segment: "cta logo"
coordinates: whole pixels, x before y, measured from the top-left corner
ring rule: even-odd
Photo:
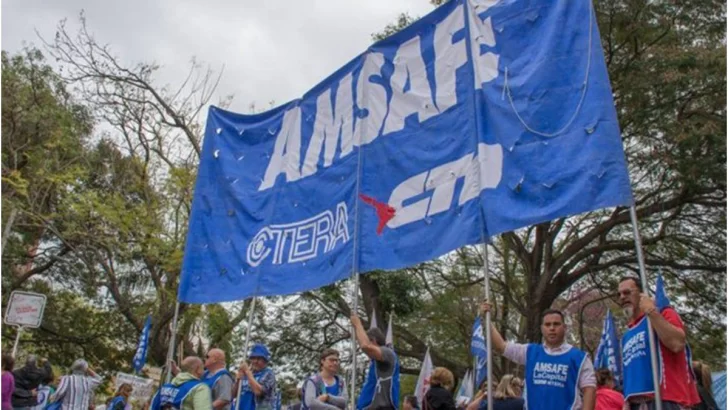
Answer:
[[[360,195],[363,201],[375,208],[378,219],[377,235],[381,234],[385,226],[394,229],[453,209],[456,184],[463,180],[463,185],[456,203],[460,206],[477,197],[482,190],[496,188],[501,181],[503,164],[503,151],[500,144],[491,145],[479,143],[477,152],[466,155],[459,159],[442,165],[409,178],[396,186],[386,204],[365,195]],[[414,198],[422,198],[411,203]]]

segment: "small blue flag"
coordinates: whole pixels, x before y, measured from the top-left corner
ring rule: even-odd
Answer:
[[[665,292],[664,281],[661,273],[659,273],[656,282],[655,301],[657,309],[661,312],[666,308],[670,306],[670,301]]]
[[[595,357],[595,366],[597,369],[602,368],[607,368],[613,372],[616,387],[621,386],[622,378],[622,369],[621,350],[612,314],[610,309],[605,317],[600,343],[597,349]]]
[[[476,377],[475,379],[477,387],[485,380],[487,372],[487,349],[482,326],[482,322],[480,317],[476,317],[473,327],[471,343],[471,353],[477,360]]]
[[[151,326],[151,315],[149,315],[146,320],[143,330],[140,336],[138,347],[135,355],[133,359],[133,367],[136,372],[140,372],[144,365],[146,361],[147,352],[148,348],[148,344],[149,334]]]

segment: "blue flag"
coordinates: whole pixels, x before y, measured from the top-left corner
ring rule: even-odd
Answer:
[[[657,308],[661,313],[665,308],[670,307],[670,301],[665,292],[664,285],[664,281],[661,273],[659,273],[657,277],[656,283],[655,298],[655,304]]]
[[[144,327],[140,336],[137,350],[133,359],[133,367],[136,372],[140,372],[145,365],[149,341],[149,334],[151,326],[151,315],[149,315],[146,320]]]
[[[402,268],[437,257],[465,245],[479,243],[490,236],[561,217],[633,202],[618,122],[591,1],[520,0],[479,2],[452,0],[393,36],[377,42],[298,99],[261,114],[243,115],[210,107],[195,189],[179,289],[180,302],[213,303],[245,299],[252,296],[281,295],[313,289],[350,277],[353,273]]]
[[[487,347],[482,324],[481,317],[476,317],[473,327],[471,341],[471,353],[476,360],[475,379],[475,383],[476,389],[484,381],[487,375]]]
[[[610,309],[604,321],[602,334],[600,339],[600,343],[597,349],[595,357],[595,368],[608,368],[613,373],[616,386],[621,386],[622,380],[622,365],[620,339],[618,338],[613,316]]]

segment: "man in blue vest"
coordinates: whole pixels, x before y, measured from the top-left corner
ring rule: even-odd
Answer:
[[[633,277],[625,277],[620,281],[618,288],[620,303],[629,320],[628,329],[624,332],[622,341],[623,381],[623,393],[631,409],[655,409],[654,390],[648,329],[652,327],[659,352],[658,356],[661,398],[663,410],[675,410],[692,407],[700,402],[695,380],[690,369],[691,363],[684,324],[676,311],[668,305],[658,307],[653,299],[645,294],[639,278]]]
[[[268,366],[270,359],[270,354],[266,346],[262,344],[255,344],[252,348],[248,357],[250,364],[243,361],[238,371],[238,379],[235,388],[237,392],[237,383],[242,383],[241,393],[238,399],[241,403],[232,410],[273,410],[276,396],[276,380],[274,372]]]
[[[593,410],[595,403],[596,381],[592,362],[585,353],[565,342],[566,327],[563,313],[552,308],[543,312],[541,316],[541,331],[544,340],[543,344],[521,344],[505,341],[491,322],[491,341],[493,349],[515,363],[525,365],[526,395],[527,407],[531,409],[570,410]],[[484,302],[481,307],[482,316],[492,308],[488,302]]]
[[[399,362],[396,354],[391,348],[387,347],[384,333],[380,329],[376,328],[365,331],[360,319],[356,314],[352,314],[351,320],[359,346],[366,355],[371,359],[365,382],[357,401],[357,410],[394,410],[398,408],[399,390]]]
[[[212,405],[214,410],[230,410],[230,403],[232,400],[232,394],[234,379],[231,373],[227,370],[225,354],[221,349],[214,348],[209,350],[205,358],[205,372],[202,377],[202,381],[206,383],[210,388],[212,392]]]
[[[200,380],[204,370],[203,363],[201,359],[197,357],[187,357],[181,363],[181,372],[175,376],[171,383],[164,384],[157,393],[152,400],[151,410],[162,410],[166,409],[183,410],[212,410],[212,401],[210,389],[207,385]]]
[[[339,352],[335,349],[328,348],[323,350],[320,356],[320,371],[314,375],[305,380],[302,387],[303,393],[302,408],[305,410],[341,410],[345,409],[348,399],[345,381],[338,375],[340,361]]]

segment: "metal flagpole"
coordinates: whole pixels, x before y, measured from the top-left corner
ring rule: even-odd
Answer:
[[[484,334],[486,343],[486,348],[487,354],[486,359],[487,373],[486,377],[487,399],[487,406],[488,410],[493,410],[493,396],[491,379],[492,381],[492,354],[491,331],[491,312],[487,310],[485,317],[485,330]],[[485,300],[489,302],[490,291],[489,274],[489,269],[488,246],[486,242],[482,242],[483,250],[484,262],[483,266],[484,270],[484,288]],[[476,378],[477,376],[477,368],[476,370]]]
[[[243,351],[245,356],[247,354],[249,349],[250,337],[252,326],[253,316],[255,308],[257,298],[254,296],[251,302],[250,310],[248,316],[248,320],[245,339],[244,343],[244,347]],[[235,410],[240,410],[240,399],[242,388],[242,380],[238,380],[238,385],[237,394],[235,398],[236,402]]]
[[[167,361],[166,365],[167,367],[167,371],[165,377],[165,384],[170,383],[172,374],[171,367],[171,362],[173,359],[175,343],[177,328],[178,316],[179,314],[180,302],[176,300],[175,310],[174,314],[169,346],[167,356]]]
[[[655,410],[662,410],[662,405],[660,387],[660,383],[658,373],[658,366],[656,344],[654,332],[651,325],[649,317],[646,314],[645,317],[648,322],[648,337],[651,353],[650,358],[654,389],[654,396],[656,405]],[[637,213],[634,205],[630,207],[630,216],[632,224],[635,243],[642,287],[645,293],[648,289],[641,239],[637,224]]]
[[[351,324],[352,337],[351,344],[352,366],[350,394],[352,401],[351,406],[351,410],[355,410],[356,406],[356,386],[357,364],[357,350],[356,331],[353,324]],[[356,314],[358,311],[359,275],[357,271],[354,276],[354,289],[352,314]]]

